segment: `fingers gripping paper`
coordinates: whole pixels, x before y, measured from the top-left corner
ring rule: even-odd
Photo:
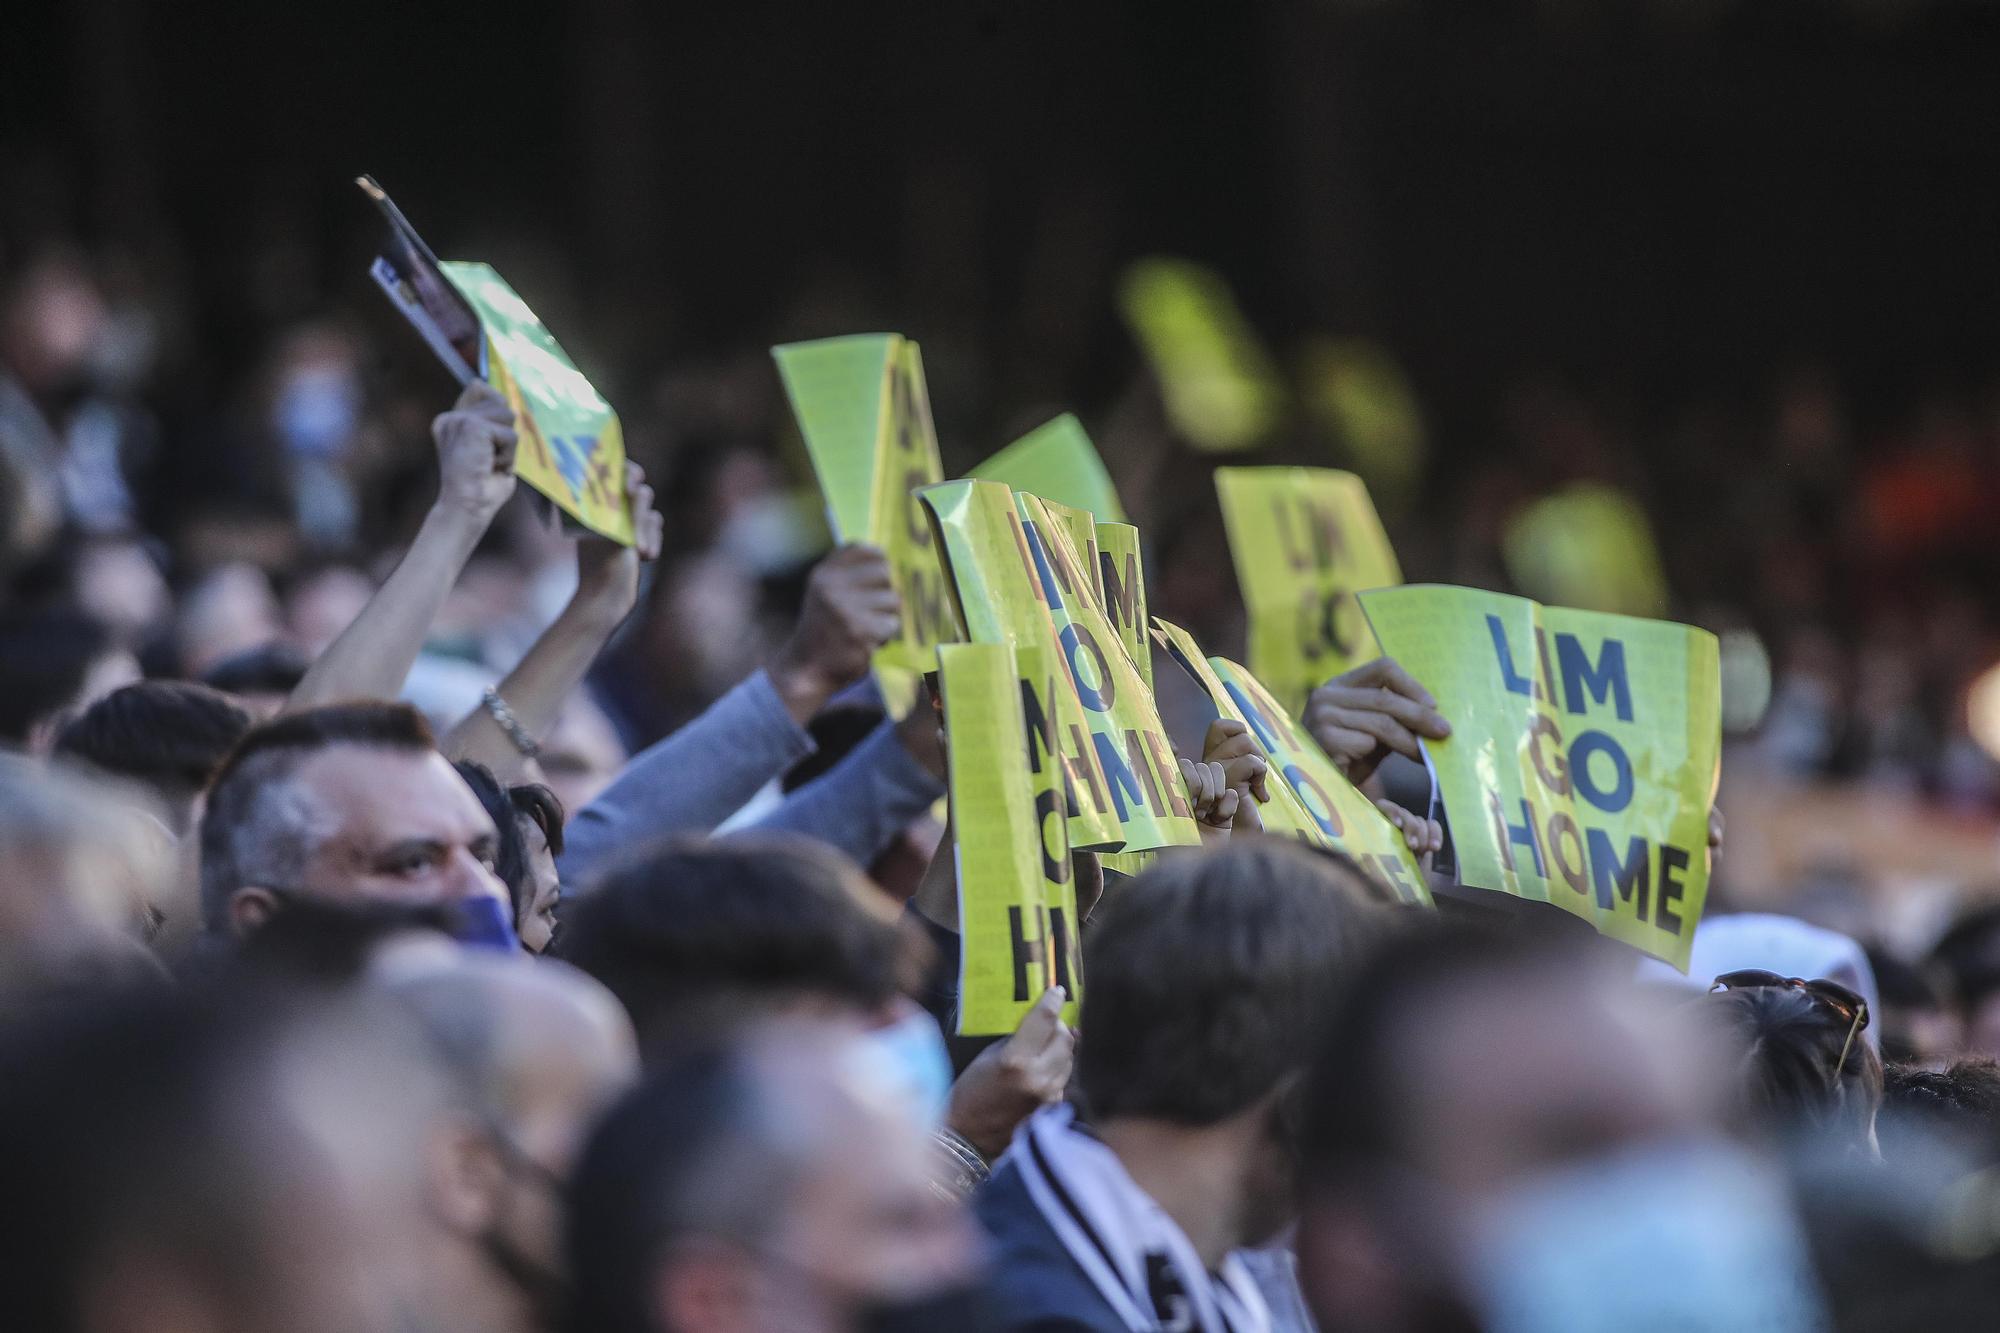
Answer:
[[[1424,742],[1443,797],[1463,882],[1557,905],[1594,923],[1599,930],[1685,970],[1708,884],[1707,820],[1720,770],[1718,641],[1706,631],[1667,622],[1541,606],[1526,599],[1464,588],[1417,586],[1364,593],[1361,599],[1384,649],[1427,686],[1454,727],[1450,739]]]
[[[1375,639],[1353,595],[1360,590],[1399,584],[1402,574],[1363,481],[1349,473],[1319,468],[1217,468],[1215,478],[1232,556],[1248,614],[1250,666],[1291,712],[1302,713],[1311,690],[1332,676],[1379,655]]]
[[[1055,713],[1069,800],[1072,844],[1086,850],[1141,850],[1199,843],[1164,727],[1135,666],[1104,619],[1094,582],[1059,521],[1034,497],[1010,492],[999,483],[965,480],[928,488],[922,496],[939,530],[954,596],[968,639],[1043,648],[1057,665]]]
[[[901,634],[877,651],[873,665],[892,714],[900,719],[914,705],[922,675],[934,667],[936,646],[954,638],[944,578],[931,531],[913,491],[942,479],[938,450],[917,344],[897,334],[842,337],[776,347],[773,353],[829,509],[832,526],[839,541],[870,543],[885,552],[902,606]]]
[[[1352,786],[1315,742],[1246,669],[1221,657],[1205,657],[1189,632],[1155,617],[1153,634],[1170,656],[1205,691],[1220,716],[1246,724],[1270,764],[1268,782],[1272,800],[1258,809],[1268,832],[1343,851],[1402,901],[1429,906],[1432,902],[1424,873],[1400,832],[1364,794]]]
[[[1052,687],[1039,649],[1016,651],[1006,643],[946,644],[938,650],[945,716],[961,939],[959,1034],[990,1035],[1010,1033],[1049,986],[1061,984],[1069,997],[1064,1020],[1075,1023],[1081,983],[1072,868],[1055,764],[1048,757],[1050,737],[1030,735],[1029,716],[1022,703],[1026,682],[1035,679],[1044,693]]]

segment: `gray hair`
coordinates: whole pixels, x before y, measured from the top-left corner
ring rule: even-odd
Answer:
[[[295,887],[312,857],[335,829],[329,811],[298,778],[299,770],[314,752],[296,749],[272,749],[248,757],[211,791],[201,824],[201,906],[205,929],[216,934],[227,932],[229,901],[238,890],[248,886]]]

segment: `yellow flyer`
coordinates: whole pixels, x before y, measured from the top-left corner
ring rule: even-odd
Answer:
[[[1216,469],[1215,481],[1249,622],[1249,664],[1290,712],[1302,715],[1311,690],[1331,677],[1380,655],[1373,635],[1354,597],[1358,591],[1401,583],[1397,561],[1362,480],[1350,473],[1324,469],[1259,467]]]
[[[922,675],[934,666],[936,645],[955,639],[945,580],[930,528],[913,491],[941,480],[942,472],[918,346],[897,334],[869,334],[778,346],[772,350],[829,508],[831,524],[838,540],[866,542],[885,552],[903,609],[901,635],[877,651],[874,666],[891,713],[900,719],[914,705]]]
[[[1097,522],[1122,523],[1127,520],[1114,485],[1092,441],[1074,415],[1065,413],[1007,446],[966,474],[975,479],[998,481],[1015,490],[1021,490],[1091,513]]]
[[[1621,489],[1597,483],[1577,483],[1530,504],[1509,518],[1502,535],[1502,557],[1516,587],[1541,601],[1581,609],[1655,618],[1666,612],[1668,592],[1650,522],[1637,502]]]
[[[1096,567],[1072,545],[1068,533],[1075,524],[1032,495],[1015,491],[1014,500],[1035,573],[1056,634],[1058,659],[1070,675],[1082,703],[1115,812],[1125,835],[1124,851],[1137,852],[1178,845],[1199,845],[1199,831],[1188,804],[1175,755],[1151,692],[1107,620],[1098,599]]]
[[[1099,521],[1095,526],[1099,576],[1097,593],[1108,623],[1128,652],[1149,693],[1154,688],[1151,643],[1138,530],[1130,524]],[[1106,868],[1127,875],[1139,875],[1155,858],[1153,853],[1113,853],[1102,858]]]
[[[1022,671],[1037,677],[1044,669],[1035,650],[1021,663],[1010,644],[954,644],[939,648],[940,678],[944,702],[961,942],[958,1032],[964,1036],[1009,1034],[1050,985],[1062,984],[1069,997],[1065,1018],[1074,1023],[1081,978],[1070,855],[1052,767],[1036,761],[1022,704]]]
[[[1362,602],[1385,649],[1432,692],[1453,728],[1451,738],[1424,743],[1447,810],[1461,879],[1467,884],[1552,903],[1593,922],[1600,931],[1685,970],[1710,877],[1706,824],[1720,768],[1718,640],[1706,631],[1674,623],[1537,605],[1526,599],[1472,589],[1426,585],[1366,592]]]
[[[1246,724],[1271,765],[1267,781],[1272,799],[1258,810],[1268,832],[1343,851],[1403,903],[1432,906],[1426,874],[1398,830],[1366,796],[1350,784],[1320,747],[1246,669],[1221,657],[1205,657],[1189,632],[1156,617],[1153,631],[1161,646],[1202,688],[1221,716]]]
[[[1055,630],[1033,569],[1011,491],[1000,483],[962,480],[926,488],[919,496],[930,516],[947,576],[947,584],[965,637],[974,643],[1006,643],[1018,651],[1039,650],[1052,662],[1057,651]],[[1056,741],[1053,756],[1064,772],[1070,845],[1082,850],[1114,850],[1124,841],[1081,700],[1068,672],[1053,672],[1053,695],[1035,695],[1040,683],[1023,677],[1030,732],[1041,736],[1052,721]]]
[[[619,417],[576,366],[525,302],[488,264],[440,261],[372,176],[355,181],[388,223],[383,252],[371,265],[371,276],[461,384],[483,377],[505,396],[520,420],[515,469],[519,478],[584,528],[628,546],[635,540],[625,483],[626,459]]]

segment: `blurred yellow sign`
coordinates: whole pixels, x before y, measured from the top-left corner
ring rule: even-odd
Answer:
[[[1007,446],[966,474],[972,478],[1002,482],[1009,487],[1090,512],[1098,522],[1124,523],[1126,517],[1113,483],[1096,449],[1075,415],[1065,413]]]

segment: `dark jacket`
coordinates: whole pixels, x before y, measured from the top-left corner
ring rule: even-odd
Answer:
[[[1124,1325],[1043,1218],[1013,1163],[1004,1158],[973,1200],[974,1213],[993,1241],[993,1288],[997,1327],[1012,1333],[1129,1333]]]

